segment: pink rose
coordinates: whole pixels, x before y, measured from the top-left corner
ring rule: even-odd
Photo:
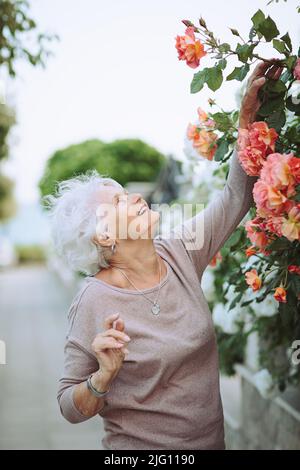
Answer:
[[[293,176],[289,162],[293,154],[287,155],[278,153],[274,153],[269,155],[263,165],[260,175],[261,180],[266,184],[280,190],[288,197],[289,197],[295,194],[295,180]]]
[[[288,218],[284,220],[282,227],[282,233],[288,240],[292,241],[296,240],[300,240],[300,204],[296,204],[289,212],[288,214]]]
[[[266,219],[265,226],[268,231],[275,234],[279,237],[283,236],[282,235],[282,226],[284,219],[284,217],[280,216],[271,216]]]
[[[300,159],[299,157],[291,156],[288,161],[288,164],[290,168],[291,173],[293,176],[296,183],[297,184],[299,184],[300,182]]]
[[[300,80],[300,58],[298,58],[295,65],[293,72],[294,77],[296,80]]]
[[[263,121],[253,122],[249,127],[249,137],[251,146],[257,148],[264,150],[269,153],[275,149],[275,143],[278,137],[278,135],[274,128],[269,128],[267,124]]]
[[[258,176],[265,160],[264,153],[259,149],[253,148],[250,146],[248,146],[242,150],[238,151],[238,157],[242,167],[249,176]]]
[[[285,209],[285,204],[287,199],[281,191],[274,187],[267,185],[263,180],[259,179],[254,185],[253,194],[254,200],[256,204],[258,214],[263,217],[274,214],[275,215],[280,215]]]
[[[259,248],[264,248],[268,243],[268,238],[264,230],[263,221],[263,219],[259,217],[255,217],[255,218],[251,220],[246,222],[245,227],[247,234],[247,236],[253,245]]]

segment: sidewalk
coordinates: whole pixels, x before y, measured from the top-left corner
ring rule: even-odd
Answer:
[[[0,272],[0,339],[6,342],[6,365],[0,365],[0,449],[101,449],[101,440],[103,436],[102,418],[97,417],[80,424],[70,424],[61,416],[56,398],[57,382],[62,369],[64,340],[67,324],[66,320],[67,312],[73,293],[67,290],[56,277],[43,266],[31,266]]]

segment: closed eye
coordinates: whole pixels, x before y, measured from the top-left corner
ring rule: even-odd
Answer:
[[[125,200],[120,198],[122,197],[121,196],[127,195],[129,194],[127,190],[124,190],[124,192],[116,194],[113,199],[114,199],[115,204],[118,204],[120,202],[125,202]]]

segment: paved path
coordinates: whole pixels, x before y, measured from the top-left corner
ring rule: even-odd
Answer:
[[[44,267],[38,266],[7,270],[0,273],[0,340],[5,340],[7,351],[7,365],[0,365],[0,449],[100,449],[103,435],[102,419],[97,417],[76,425],[68,423],[60,414],[56,398],[57,382],[62,369],[64,336],[66,331],[66,314],[73,292],[63,287],[58,278]]]

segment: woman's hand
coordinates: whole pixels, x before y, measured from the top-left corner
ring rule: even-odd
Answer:
[[[117,313],[106,318],[104,322],[105,331],[103,333],[99,333],[95,338],[92,344],[92,348],[96,355],[100,368],[99,372],[102,378],[105,378],[105,383],[110,384],[118,373],[121,367],[126,354],[129,352],[125,346],[130,340],[129,336],[124,333],[124,321],[120,318],[118,318],[119,314]]]
[[[280,59],[273,59],[269,62],[260,62],[256,67],[250,77],[247,84],[247,88],[241,104],[239,123],[239,128],[247,128],[249,124],[255,121],[257,113],[261,105],[258,95],[259,90],[264,84],[267,78],[275,80],[279,79],[282,69],[277,63]]]

